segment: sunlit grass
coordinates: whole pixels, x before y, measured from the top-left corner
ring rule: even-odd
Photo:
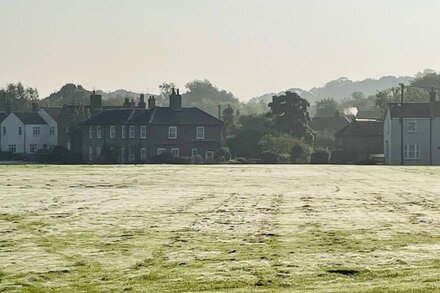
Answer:
[[[440,285],[440,169],[418,167],[414,168],[349,166],[0,166],[0,292],[161,292],[215,291],[234,292],[293,292],[435,292]]]

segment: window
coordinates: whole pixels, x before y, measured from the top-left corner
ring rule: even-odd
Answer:
[[[69,141],[67,144],[67,148],[70,152],[71,148],[71,144]]]
[[[142,161],[146,161],[147,157],[147,153],[145,148],[141,148],[140,153],[140,160]]]
[[[126,129],[125,131],[125,126],[122,126],[121,129],[121,137],[124,138],[125,138],[125,133]]]
[[[205,139],[205,128],[202,126],[197,126],[196,129],[196,139]]]
[[[67,126],[65,129],[66,134],[67,132],[68,134],[70,130]]]
[[[43,144],[43,149],[46,150],[47,148],[47,144]]]
[[[415,145],[408,144],[404,145],[404,159],[411,160],[416,160],[420,159],[420,145]]]
[[[417,132],[417,121],[408,121],[407,126],[408,133],[409,132]]]
[[[165,153],[165,148],[158,148],[157,150],[157,154],[158,156],[164,153]]]
[[[97,126],[96,129],[96,137],[97,139],[101,139],[102,137],[102,126]]]
[[[49,133],[50,135],[54,135],[55,133],[55,127],[50,127],[50,132]]]
[[[54,149],[54,145],[50,145],[50,150],[53,150]],[[68,142],[68,144],[69,144],[69,143]]]
[[[14,153],[16,153],[16,145],[9,145],[8,148],[9,152]]]
[[[177,127],[175,126],[170,126],[168,130],[168,138],[171,139],[177,139]]]
[[[135,126],[129,126],[129,138],[133,139],[134,137],[135,139]]]
[[[89,126],[89,139],[92,139],[93,137],[93,127],[91,126]]]
[[[18,135],[22,135],[22,127],[18,127]]]
[[[133,148],[129,148],[129,162],[134,162],[135,160],[135,154]]]
[[[140,135],[141,139],[145,139],[146,137],[146,133],[147,127],[145,126],[141,126],[140,133]]]
[[[3,127],[3,135],[6,135],[6,127]]]
[[[33,127],[33,135],[35,136],[39,136],[40,134],[40,127]]]
[[[35,153],[37,149],[37,145],[35,144],[31,144],[30,147],[29,151],[31,152],[29,153]]]
[[[89,162],[90,161],[94,160],[93,159],[93,150],[92,146],[89,146],[88,155]]]
[[[121,150],[121,162],[124,163],[125,161],[125,147],[122,147]]]
[[[96,147],[96,158],[100,158],[101,156],[101,147]]]
[[[171,148],[171,153],[173,157],[178,158],[179,156],[179,148]]]
[[[212,151],[207,151],[205,155],[206,159],[212,159],[214,156],[214,152]]]
[[[116,131],[115,126],[110,126],[110,138],[113,139],[115,138]]]
[[[199,154],[198,153],[198,152],[196,148],[193,148],[191,153],[193,157]]]

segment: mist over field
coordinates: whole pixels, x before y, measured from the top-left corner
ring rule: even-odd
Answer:
[[[281,165],[189,166],[77,166],[9,165],[0,168],[0,292],[160,292],[214,291],[237,292],[433,292],[440,287],[440,198],[440,170],[432,167],[328,166]]]

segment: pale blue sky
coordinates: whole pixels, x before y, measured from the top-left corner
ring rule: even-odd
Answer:
[[[412,75],[425,68],[440,69],[440,0],[203,0],[0,0],[0,87],[9,82],[22,81],[26,85],[37,87],[44,97],[68,81],[92,88],[111,90],[122,88],[138,91],[158,92],[157,86],[164,81],[173,81],[182,89],[187,81],[207,78],[220,87],[231,91],[242,100],[271,91],[279,91],[292,87],[310,88],[345,75],[355,80],[386,75]]]

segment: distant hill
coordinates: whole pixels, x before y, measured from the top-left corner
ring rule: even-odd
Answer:
[[[400,83],[408,84],[415,77],[405,76],[400,77],[390,76],[386,76],[379,79],[367,79],[360,81],[353,81],[345,77],[342,77],[336,80],[331,81],[320,87],[315,87],[309,90],[305,90],[297,88],[286,89],[286,91],[292,91],[298,93],[301,97],[305,98],[312,104],[321,99],[328,98],[333,98],[338,101],[344,99],[342,98],[350,97],[353,92],[362,92],[366,96],[374,95],[377,91],[397,86]],[[272,99],[274,93],[270,93],[252,99],[249,101],[253,103],[260,102],[269,103]],[[277,94],[284,94],[284,91]]]

